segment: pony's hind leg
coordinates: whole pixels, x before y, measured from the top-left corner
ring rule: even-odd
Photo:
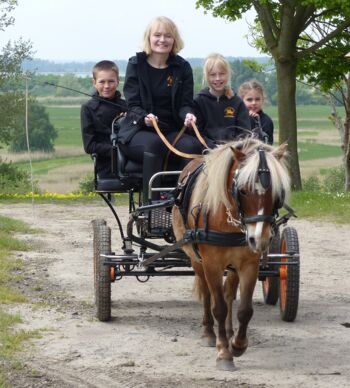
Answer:
[[[229,270],[226,277],[224,284],[224,295],[228,310],[226,321],[226,334],[229,341],[234,335],[232,319],[232,314],[233,302],[236,298],[237,291],[239,280],[237,274],[234,270]]]
[[[253,294],[258,274],[258,265],[250,265],[241,270],[239,274],[240,290],[240,303],[238,309],[237,317],[239,322],[238,330],[234,339],[230,345],[232,353],[234,357],[238,357],[242,355],[246,350],[248,346],[247,329],[249,322],[253,315],[253,309],[252,304]]]
[[[216,343],[216,336],[214,330],[214,319],[211,310],[211,298],[207,283],[204,274],[202,266],[197,264],[198,265],[192,265],[196,272],[195,283],[195,292],[198,298],[202,301],[204,310],[202,323],[203,327],[203,332],[201,338],[201,346],[215,347]]]

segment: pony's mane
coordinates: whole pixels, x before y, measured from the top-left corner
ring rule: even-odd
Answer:
[[[238,189],[243,188],[253,191],[256,183],[259,163],[259,156],[258,147],[264,147],[267,164],[270,171],[272,195],[274,201],[283,189],[287,198],[290,191],[290,179],[286,159],[284,155],[278,159],[274,154],[275,148],[256,139],[249,138],[239,141],[235,141],[227,143],[207,152],[204,156],[204,169],[203,173],[199,175],[193,195],[193,203],[197,204],[201,203],[209,209],[215,212],[222,203],[227,208],[231,207],[227,191],[227,181],[229,174],[234,162],[234,154],[233,149],[238,149],[246,155],[246,158],[241,162],[239,167],[240,171],[236,182]]]

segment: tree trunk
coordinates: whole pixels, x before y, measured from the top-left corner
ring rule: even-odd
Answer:
[[[345,177],[345,181],[344,188],[345,192],[350,192],[350,74],[348,74],[346,81],[346,97],[344,103],[346,115],[344,125],[344,159]]]
[[[296,91],[296,60],[292,60],[290,59],[286,61],[275,59],[277,78],[278,102],[279,135],[279,143],[288,143],[288,149],[290,153],[290,169],[292,185],[293,190],[301,190],[302,188],[298,154],[297,131],[296,100],[295,101]]]

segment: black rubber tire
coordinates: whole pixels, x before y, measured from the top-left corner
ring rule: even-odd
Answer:
[[[94,292],[96,292],[96,254],[97,256],[96,247],[97,246],[96,242],[98,238],[97,233],[97,229],[99,225],[106,225],[106,221],[103,219],[96,219],[91,221],[92,226],[93,230],[93,266],[94,286]]]
[[[300,276],[300,260],[298,256],[293,258],[282,258],[281,261],[292,262],[296,262],[296,264],[285,266],[281,265],[280,276],[280,290],[279,294],[280,302],[280,315],[282,320],[288,322],[294,321],[297,315],[299,298]],[[285,227],[281,236],[281,253],[290,253],[299,254],[299,242],[297,232],[294,227]],[[284,280],[281,276],[284,271],[286,275]]]
[[[95,295],[96,315],[99,320],[104,322],[109,320],[111,317],[111,289],[110,266],[104,264],[105,259],[99,255],[104,254],[111,254],[111,229],[106,225],[100,224],[96,225],[95,238],[95,250],[94,254],[95,258],[95,272],[94,276],[95,280]]]
[[[262,281],[262,287],[264,302],[269,305],[276,305],[279,297],[279,277],[266,277],[266,279]],[[280,253],[280,235],[279,230],[272,240],[269,249],[268,253]],[[279,261],[279,258],[268,258],[269,262],[274,262]],[[278,270],[278,267],[272,264],[269,267],[270,270]]]

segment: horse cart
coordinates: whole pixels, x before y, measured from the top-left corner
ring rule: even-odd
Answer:
[[[95,299],[97,318],[101,321],[108,321],[111,317],[112,284],[121,282],[124,277],[135,277],[140,283],[159,276],[186,276],[201,275],[209,281],[211,268],[205,268],[205,263],[224,259],[222,279],[233,279],[227,287],[233,288],[231,304],[236,297],[238,284],[253,283],[247,293],[251,299],[257,277],[261,282],[265,304],[276,305],[279,300],[280,315],[282,320],[290,322],[295,320],[297,314],[299,293],[299,247],[297,231],[286,223],[296,214],[284,201],[286,187],[275,179],[275,168],[269,159],[276,159],[278,164],[280,157],[270,156],[277,152],[271,147],[252,140],[250,146],[253,151],[246,151],[241,143],[224,147],[223,154],[230,155],[230,162],[223,161],[219,150],[214,156],[213,176],[223,175],[223,187],[227,187],[226,199],[219,200],[214,192],[214,201],[228,202],[224,207],[224,213],[217,203],[215,209],[209,213],[204,206],[192,203],[196,185],[204,184],[204,195],[208,195],[210,183],[210,158],[189,163],[183,171],[165,171],[157,173],[147,182],[143,182],[143,168],[125,159],[120,150],[115,149],[113,164],[116,177],[112,179],[98,179],[95,173],[95,190],[102,198],[113,214],[117,225],[112,230],[119,238],[112,241],[111,232],[112,227],[102,219],[93,220],[93,251]],[[243,353],[247,345],[245,341],[245,330],[252,313],[251,301],[247,297],[247,306],[240,307],[238,317],[248,315],[237,335],[240,336],[229,353],[237,356]],[[118,206],[115,201],[114,193],[125,193],[128,199],[129,218],[125,226],[118,213]],[[238,258],[231,259],[236,251],[250,263],[258,261],[258,275],[250,279],[245,279],[246,273],[251,272],[252,264],[246,271]],[[248,167],[254,171],[253,181],[243,169],[248,168],[246,163],[248,152],[256,155],[256,167]],[[212,327],[204,330],[212,345],[219,347]],[[232,361],[232,356],[224,356],[226,365],[219,365],[219,369],[227,369],[227,359]],[[246,291],[240,288],[240,298],[243,305]],[[269,233],[267,246],[263,245],[264,234]],[[206,248],[210,252],[211,260],[207,259]],[[226,225],[222,232],[217,225]],[[228,314],[232,315],[231,307],[227,306]],[[213,185],[220,186],[217,180]],[[260,232],[261,238],[256,237]]]

